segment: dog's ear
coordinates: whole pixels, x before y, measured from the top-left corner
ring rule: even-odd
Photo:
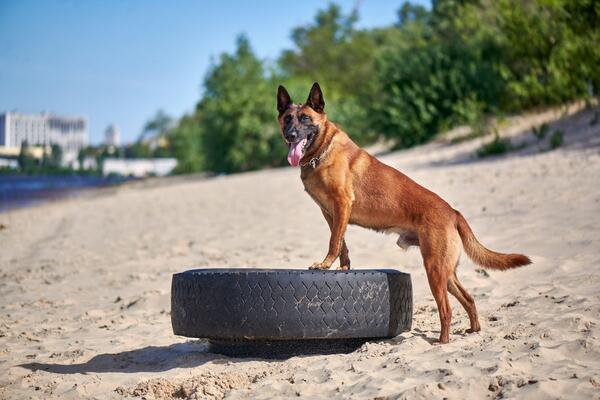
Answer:
[[[292,104],[292,101],[286,89],[281,85],[279,85],[277,93],[277,109],[280,115],[286,111],[288,107]]]
[[[322,113],[324,110],[325,104],[322,91],[318,83],[316,81],[312,87],[307,100],[306,104],[310,107],[317,112]]]

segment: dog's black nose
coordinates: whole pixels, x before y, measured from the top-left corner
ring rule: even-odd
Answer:
[[[287,142],[292,143],[296,142],[298,135],[296,131],[285,132],[285,138]]]

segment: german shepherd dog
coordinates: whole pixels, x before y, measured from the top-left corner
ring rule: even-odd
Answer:
[[[448,343],[451,314],[448,292],[455,296],[466,311],[470,320],[470,328],[467,333],[481,331],[474,299],[457,279],[456,270],[459,259],[461,244],[474,263],[486,268],[504,270],[530,264],[530,259],[525,255],[500,253],[489,250],[477,240],[463,215],[434,193],[421,186],[399,171],[381,162],[356,145],[347,134],[327,119],[323,94],[318,83],[314,83],[305,104],[294,104],[285,88],[279,85],[277,96],[278,120],[283,138],[289,147],[288,160],[291,166],[301,166],[301,178],[306,191],[319,206],[331,230],[328,252],[324,260],[313,264],[310,269],[328,269],[339,256],[341,270],[350,269],[349,253],[344,237],[348,223],[382,232],[399,234],[397,245],[403,249],[419,245],[431,291],[437,304],[441,325],[439,343]]]

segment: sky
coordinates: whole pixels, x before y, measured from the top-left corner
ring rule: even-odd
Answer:
[[[0,0],[0,111],[40,112],[45,111],[67,115],[82,115],[88,118],[91,143],[98,144],[103,140],[106,127],[113,123],[120,127],[122,142],[132,142],[138,137],[146,121],[160,109],[177,118],[192,110],[200,97],[203,79],[213,59],[223,52],[233,52],[237,35],[244,33],[248,37],[254,51],[260,59],[275,60],[283,49],[293,48],[290,36],[292,28],[312,23],[317,11],[328,6],[326,1],[306,0],[299,2],[276,1],[128,0]],[[357,27],[366,28],[393,24],[402,1],[364,0],[338,0],[346,14],[358,3],[360,19]],[[412,2],[429,5],[429,0],[420,0]]]

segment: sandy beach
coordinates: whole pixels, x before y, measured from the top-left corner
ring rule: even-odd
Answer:
[[[452,144],[443,139],[410,150],[385,154],[380,158],[438,194],[463,213],[481,242],[493,250],[525,253],[533,259],[533,265],[506,272],[482,271],[463,255],[458,273],[465,287],[474,295],[480,313],[482,332],[467,336],[468,318],[454,297],[450,345],[432,344],[439,334],[439,319],[417,248],[403,253],[395,244],[396,238],[350,226],[346,236],[354,268],[387,267],[409,272],[413,278],[415,312],[412,330],[393,339],[367,343],[351,354],[292,357],[286,360],[238,359],[207,353],[206,343],[172,335],[170,320],[170,275],[192,267],[248,267],[303,268],[324,257],[330,232],[318,208],[303,191],[298,169],[284,168],[208,179],[191,177],[148,181],[0,214],[0,399],[117,398],[267,399],[278,398],[331,399],[600,398],[600,123],[591,124],[598,107],[590,110],[556,110],[513,119],[501,126],[501,133],[524,147],[505,156],[477,159],[473,153],[488,137]],[[545,121],[565,133],[565,144],[551,152],[529,130]]]

